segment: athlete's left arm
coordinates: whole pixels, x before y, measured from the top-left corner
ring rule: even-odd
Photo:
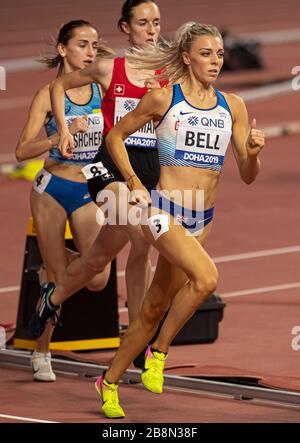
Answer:
[[[265,144],[265,140],[263,131],[256,129],[256,119],[253,119],[249,130],[248,113],[244,101],[239,97],[233,94],[228,94],[228,102],[230,106],[233,118],[232,139],[231,138],[233,150],[239,169],[242,180],[247,184],[253,183],[259,171],[261,164],[260,160],[258,156]]]

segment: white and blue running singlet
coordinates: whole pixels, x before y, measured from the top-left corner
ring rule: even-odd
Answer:
[[[217,103],[213,108],[205,109],[200,109],[195,107],[188,103],[184,96],[180,85],[176,83],[173,87],[173,96],[171,104],[169,108],[156,128],[156,132],[158,141],[158,148],[160,165],[165,166],[190,166],[214,170],[220,172],[223,164],[226,152],[232,133],[232,116],[228,105],[223,95],[216,88]]]
[[[98,151],[102,142],[102,136],[104,123],[101,108],[101,96],[97,83],[91,84],[92,94],[90,99],[86,104],[80,105],[71,101],[67,94],[65,94],[64,102],[66,121],[69,127],[75,118],[87,115],[88,123],[88,130],[85,132],[77,132],[74,136],[75,147],[70,158],[64,158],[56,147],[52,147],[49,153],[49,158],[58,162],[72,164],[85,165],[92,162]],[[58,132],[56,122],[53,115],[45,125],[45,129],[48,137]]]

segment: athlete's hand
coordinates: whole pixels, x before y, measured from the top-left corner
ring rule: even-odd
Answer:
[[[249,135],[246,144],[247,151],[249,156],[253,156],[258,155],[260,151],[261,151],[265,144],[265,137],[263,131],[256,129],[256,120],[257,119],[253,118],[250,129]]]
[[[129,204],[139,206],[137,207],[144,208],[148,208],[151,204],[151,200],[150,195],[146,188],[142,188],[140,189],[135,189],[130,192],[129,200]]]
[[[147,190],[136,175],[134,175],[127,180],[127,186],[130,192],[129,199],[129,204],[138,206],[142,208],[145,208],[150,206],[151,204],[151,200],[149,192]]]
[[[73,135],[68,131],[70,130],[66,129],[58,133],[59,137],[59,141],[57,147],[60,152],[61,152],[62,156],[66,158],[70,158],[72,154],[75,145]]]
[[[85,115],[82,117],[77,117],[74,119],[69,127],[69,132],[73,135],[77,133],[78,132],[86,132],[88,129],[88,117],[89,116]]]

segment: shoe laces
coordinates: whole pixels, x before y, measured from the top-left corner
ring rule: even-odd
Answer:
[[[49,365],[50,365],[51,361],[51,356],[48,352],[46,355],[45,353],[44,359],[46,364]]]
[[[103,380],[103,385],[104,385],[106,389],[104,390],[107,392],[109,392],[109,399],[112,404],[117,405],[119,404],[118,398],[118,394],[117,389],[118,391],[118,385],[114,384],[109,384],[108,382],[104,381]]]
[[[149,359],[149,363],[151,366],[152,367],[161,371],[163,369],[165,360],[166,358],[164,354],[159,352],[154,351],[153,354],[152,352],[154,358]]]

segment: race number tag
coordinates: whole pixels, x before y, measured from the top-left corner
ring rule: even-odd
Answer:
[[[190,119],[195,118],[188,124],[184,122],[179,123],[178,128],[175,154],[175,158],[187,161],[190,161],[201,164],[206,164],[209,166],[223,166],[225,155],[231,135],[231,131],[219,128],[213,130],[207,127],[198,124],[197,120],[198,116],[191,116]],[[192,126],[192,122],[194,122],[194,127]]]
[[[144,127],[140,129],[131,135],[124,141],[127,146],[137,147],[152,148],[157,148],[157,140],[155,130],[152,121],[147,123]],[[140,100],[134,98],[116,97],[115,101],[115,105],[114,124],[118,123],[125,115],[136,108]]]
[[[169,216],[166,214],[157,214],[159,215],[155,215],[148,218],[147,223],[151,231],[155,241],[157,241],[161,235],[169,231]]]
[[[87,165],[83,168],[81,170],[87,181],[88,180],[98,177],[101,177],[102,180],[105,181],[111,178],[114,178],[113,174],[108,171],[104,166],[102,162],[100,160],[100,162],[92,164]]]
[[[42,169],[42,170],[38,172],[33,182],[33,189],[37,192],[41,194],[44,192],[47,186],[51,179],[52,176],[53,175],[44,169]]]
[[[74,136],[74,142],[75,146],[72,152],[72,156],[68,159],[72,161],[85,162],[92,161],[96,155],[101,145],[102,141],[102,137],[104,122],[102,113],[101,111],[96,113],[90,114],[87,115],[88,128],[86,132],[77,132]],[[67,125],[70,126],[72,122],[77,116],[66,116]]]

